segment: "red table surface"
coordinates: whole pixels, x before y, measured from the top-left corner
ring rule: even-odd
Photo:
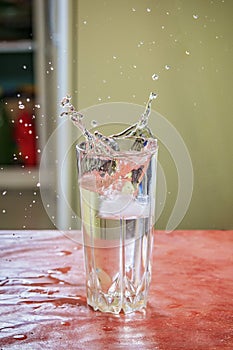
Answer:
[[[169,234],[156,231],[153,259],[153,273],[148,306],[146,311],[125,315],[115,315],[96,312],[86,305],[83,257],[80,232],[38,231],[0,231],[0,349],[107,349],[152,349],[156,350],[179,349],[210,349],[233,350],[233,231],[175,231]]]

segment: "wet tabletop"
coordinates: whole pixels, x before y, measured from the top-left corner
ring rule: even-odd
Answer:
[[[210,349],[233,350],[233,231],[176,231],[170,234],[155,231],[155,239],[152,283],[147,311],[127,315],[121,314],[117,316],[95,312],[86,305],[84,275],[83,255],[80,232],[42,231],[0,231],[0,349],[57,349],[140,349],[169,350],[181,349],[190,350],[201,349],[205,350]]]

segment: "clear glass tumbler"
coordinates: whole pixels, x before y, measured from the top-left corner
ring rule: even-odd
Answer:
[[[158,147],[156,139],[149,139],[141,143],[141,147],[134,147],[139,141],[134,139],[117,139],[119,150],[111,154],[107,154],[87,148],[87,144],[84,142],[77,146],[78,170],[78,176],[81,200],[82,229],[83,235],[86,276],[87,302],[95,310],[117,314],[121,312],[129,313],[146,307],[151,276],[151,263],[153,243],[153,230],[155,211],[155,197]]]

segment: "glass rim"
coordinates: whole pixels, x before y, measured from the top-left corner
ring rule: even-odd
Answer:
[[[149,155],[150,154],[152,155],[158,152],[158,143],[156,138],[148,138],[144,140],[148,142],[147,143],[146,145],[143,149],[139,150],[121,150],[119,151],[113,150],[113,153],[104,152],[100,152],[93,149],[85,149],[84,146],[86,146],[88,142],[87,141],[83,141],[80,143],[76,145],[76,150],[78,153],[82,153],[87,155],[103,157],[113,158],[129,156]],[[130,141],[132,142],[133,140],[140,139],[140,137],[138,138],[133,137],[131,138],[118,138],[118,140]]]

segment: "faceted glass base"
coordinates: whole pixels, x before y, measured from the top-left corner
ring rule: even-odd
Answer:
[[[121,312],[125,313],[125,314],[133,312],[138,311],[146,307],[147,297],[150,280],[151,275],[149,271],[144,274],[139,284],[135,284],[125,275],[122,279],[119,274],[116,276],[106,294],[101,289],[99,283],[99,273],[95,273],[92,271],[91,277],[88,281],[87,286],[87,303],[96,311],[98,310],[102,312],[117,314]],[[102,273],[103,276],[103,270]]]

